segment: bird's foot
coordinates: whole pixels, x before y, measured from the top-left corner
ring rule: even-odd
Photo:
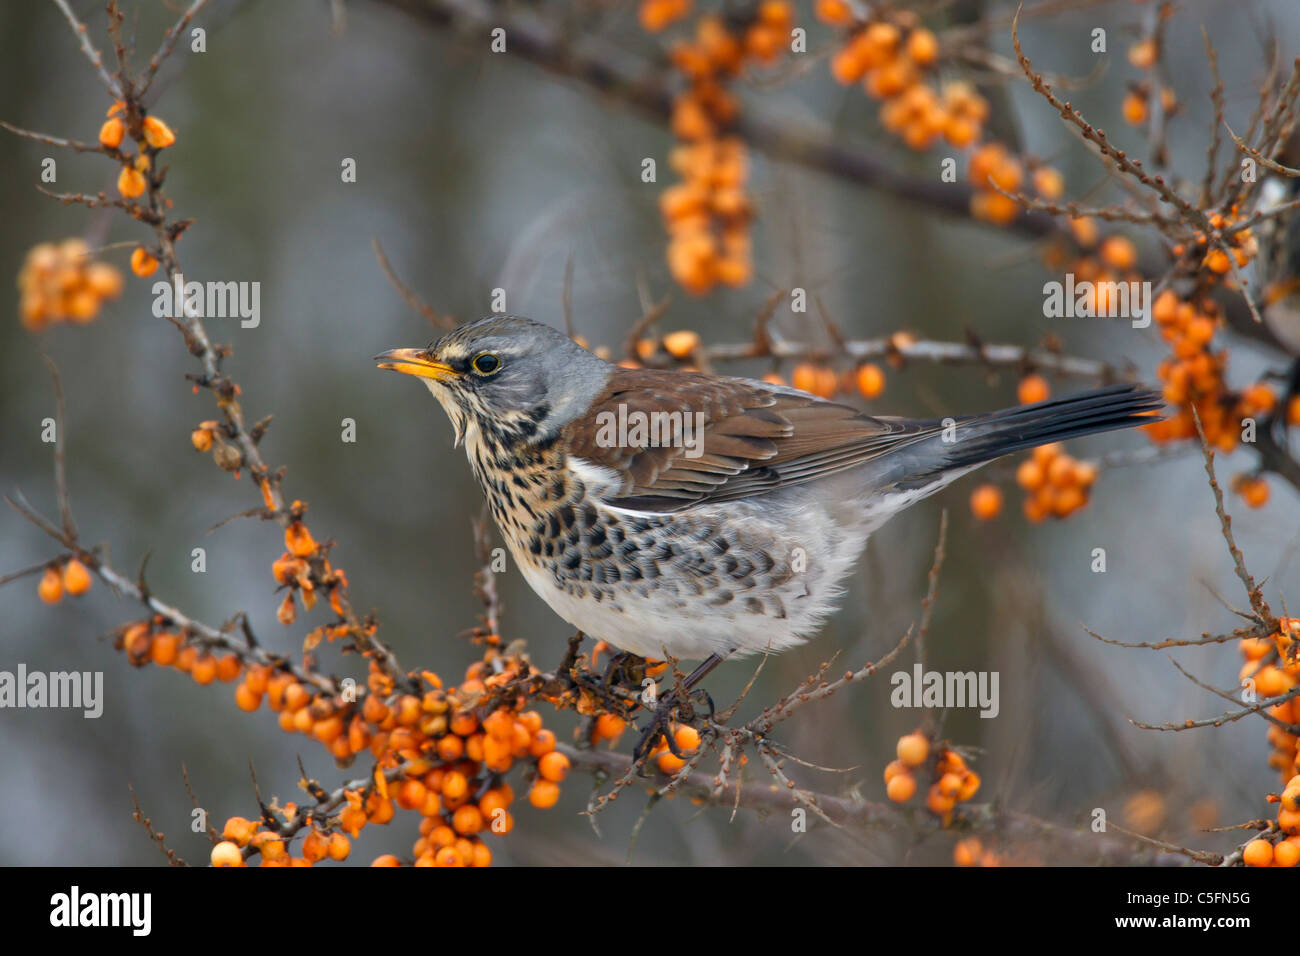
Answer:
[[[684,689],[680,693],[676,688],[661,697],[650,714],[648,722],[633,750],[634,763],[640,765],[663,741],[669,752],[679,759],[685,759],[686,755],[677,744],[673,723],[692,723],[697,717],[697,706],[707,711],[707,719],[713,719],[714,705],[711,697],[704,688]]]

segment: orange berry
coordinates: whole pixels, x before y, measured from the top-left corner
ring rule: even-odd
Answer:
[[[1148,107],[1146,98],[1137,92],[1129,92],[1124,98],[1122,106],[1122,112],[1125,120],[1132,125],[1138,125],[1146,121],[1148,113]]]
[[[235,654],[228,654],[216,659],[216,674],[218,679],[223,682],[231,682],[239,677],[243,669],[243,664]]]
[[[1156,61],[1158,53],[1154,40],[1147,38],[1136,43],[1129,48],[1128,55],[1129,62],[1138,69],[1148,69],[1153,66]]]
[[[190,672],[192,679],[200,685],[206,685],[211,683],[217,678],[217,661],[211,654],[201,653],[193,662]]]
[[[258,829],[256,823],[241,817],[232,817],[227,820],[222,833],[223,839],[233,842],[239,846],[243,846],[247,844]]]
[[[123,290],[125,282],[120,271],[107,263],[97,262],[89,265],[86,270],[85,277],[89,291],[101,298],[116,298]]]
[[[452,826],[457,833],[464,835],[474,835],[483,829],[483,817],[479,809],[470,803],[460,807],[453,813]]]
[[[900,760],[895,759],[887,764],[883,772],[884,780],[886,784],[897,775],[910,772],[908,766]]]
[[[927,808],[932,812],[938,815],[948,814],[955,806],[955,798],[944,794],[939,787],[939,783],[931,786],[927,798]]]
[[[915,794],[917,786],[914,776],[910,773],[904,772],[893,776],[886,785],[886,792],[889,799],[897,803],[904,803],[911,799]]]
[[[961,867],[971,867],[976,865],[981,855],[982,847],[980,840],[976,838],[967,838],[959,841],[955,844],[953,854],[954,864]]]
[[[478,726],[478,721],[472,713],[466,712],[462,712],[453,715],[449,723],[449,728],[451,732],[463,737],[468,737],[475,732]]]
[[[1243,861],[1247,866],[1260,867],[1269,866],[1273,861],[1274,851],[1273,846],[1265,839],[1255,839],[1246,844],[1243,850]]]
[[[147,144],[155,149],[165,148],[174,144],[176,140],[174,133],[165,122],[155,116],[148,116],[143,121],[143,131]]]
[[[441,867],[455,867],[464,866],[465,863],[455,849],[450,846],[445,846],[437,851],[434,858],[434,865]]]
[[[126,198],[136,198],[147,192],[148,184],[144,175],[133,166],[123,165],[117,183],[117,187],[121,195]]]
[[[544,809],[552,807],[558,800],[560,793],[560,788],[555,782],[543,779],[535,781],[528,794],[529,801],[535,808]]]
[[[924,28],[919,28],[912,31],[908,37],[905,48],[906,55],[915,63],[922,66],[928,66],[934,63],[938,57],[939,45],[934,33]]]
[[[839,50],[832,58],[830,64],[831,73],[836,82],[842,85],[848,86],[860,80],[866,71],[867,65],[861,52],[856,45],[851,44]]]
[[[235,702],[240,709],[247,712],[257,711],[262,699],[262,695],[251,690],[247,683],[242,682],[236,686],[235,695]]]
[[[957,800],[964,802],[969,800],[978,792],[981,782],[979,775],[973,772],[969,772],[963,777],[961,785],[957,793]]]
[[[1047,400],[1050,396],[1050,387],[1047,381],[1042,376],[1035,373],[1031,373],[1023,378],[1019,383],[1017,392],[1018,400],[1021,404],[1033,404]]]
[[[1273,865],[1281,867],[1293,867],[1300,863],[1300,846],[1289,840],[1284,840],[1273,847]]]
[[[930,745],[925,735],[918,731],[899,738],[896,749],[898,759],[911,768],[923,764],[929,755]]]
[[[1001,512],[1003,505],[1003,496],[1001,491],[997,486],[990,484],[983,484],[975,489],[971,496],[970,501],[972,512],[977,519],[987,521],[996,518]]]
[[[210,862],[215,867],[239,867],[245,865],[239,846],[229,841],[223,841],[216,844],[213,848],[210,855]]]
[[[441,791],[444,798],[451,801],[463,800],[468,793],[468,780],[463,773],[454,770],[447,773],[443,779]]]
[[[160,633],[154,636],[151,646],[151,658],[156,665],[163,666],[169,666],[177,660],[179,645],[179,636],[169,633]]]
[[[1115,269],[1127,271],[1135,267],[1137,263],[1137,250],[1133,242],[1124,236],[1113,235],[1104,240],[1099,250],[1099,254],[1103,261]]]
[[[883,371],[876,365],[871,363],[864,363],[857,368],[855,375],[855,383],[862,396],[868,399],[874,399],[882,393],[885,387],[885,379]]]
[[[330,859],[339,862],[344,860],[350,855],[351,847],[349,838],[338,832],[331,834],[329,839],[328,852]]]
[[[464,753],[464,742],[462,738],[453,734],[447,734],[438,741],[437,750],[439,757],[446,762],[451,763],[460,759]]]
[[[385,854],[376,858],[370,865],[372,867],[396,867],[401,866],[401,862],[398,857],[392,854]]]
[[[980,130],[979,125],[972,120],[963,116],[949,115],[944,118],[942,133],[949,144],[959,149],[963,149],[969,146],[977,140]]]
[[[64,587],[62,576],[56,568],[47,568],[38,585],[38,597],[47,604],[56,604],[62,599]]]
[[[538,771],[543,779],[558,783],[566,777],[570,769],[570,762],[567,756],[557,751],[553,751],[543,756],[538,762]],[[698,733],[696,737],[698,744]]]
[[[1255,508],[1263,507],[1270,498],[1270,488],[1266,480],[1261,477],[1244,477],[1236,483],[1236,490],[1248,507]]]
[[[132,253],[130,261],[132,270],[138,277],[148,277],[155,272],[159,264],[158,260],[141,247],[137,247]]]
[[[1051,201],[1057,200],[1064,194],[1065,188],[1064,178],[1060,172],[1050,167],[1040,167],[1033,173],[1033,180],[1034,188],[1042,198]]]
[[[667,775],[673,775],[677,773],[686,766],[686,761],[666,750],[657,756],[657,765],[660,771]]]
[[[824,23],[833,26],[843,26],[852,22],[853,18],[852,10],[846,0],[817,0],[815,7],[815,16]]]
[[[320,861],[328,857],[330,837],[320,831],[313,829],[303,841],[301,853],[305,859],[313,863]]]
[[[695,751],[700,745],[701,741],[701,737],[699,733],[694,727],[686,726],[682,726],[677,728],[674,734],[674,741],[679,749],[683,751]]]
[[[597,717],[594,728],[597,739],[617,739],[624,731],[626,727],[626,721],[617,715],[605,713]]]
[[[288,551],[299,558],[305,558],[310,556],[317,550],[317,545],[310,533],[301,521],[293,521],[285,530],[285,543]]]
[[[700,337],[697,332],[690,330],[678,330],[667,334],[663,340],[663,346],[674,358],[685,359],[693,354],[700,344]]]
[[[1045,470],[1040,464],[1031,458],[1024,461],[1018,466],[1016,473],[1016,482],[1022,489],[1033,492],[1044,485],[1046,478]]]
[[[108,149],[116,149],[122,142],[125,131],[125,126],[121,119],[115,118],[110,118],[103,123],[99,132],[99,142]]]
[[[1229,271],[1231,265],[1227,254],[1221,249],[1215,249],[1211,250],[1206,256],[1203,263],[1214,273],[1221,275]]]
[[[555,749],[556,741],[555,735],[551,730],[543,729],[534,736],[529,748],[529,754],[534,757],[542,757],[551,752]]]

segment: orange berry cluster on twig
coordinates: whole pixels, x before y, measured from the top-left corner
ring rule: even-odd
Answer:
[[[1247,843],[1242,852],[1242,860],[1247,866],[1260,867],[1268,866],[1290,868],[1300,864],[1300,773],[1287,778],[1284,773],[1285,785],[1281,795],[1269,795],[1269,801],[1278,803],[1277,822],[1278,831],[1271,840],[1268,836],[1262,836]]]
[[[659,205],[670,236],[666,258],[673,278],[690,293],[703,295],[719,284],[742,286],[752,277],[749,225],[752,209],[744,188],[747,175],[747,151],[740,139],[722,135],[738,116],[739,102],[726,85],[751,60],[765,65],[774,62],[788,43],[794,11],[785,0],[764,0],[753,19],[742,31],[729,27],[719,15],[703,15],[697,22],[693,41],[677,41],[670,50],[673,66],[688,79],[688,88],[675,99],[671,119],[672,133],[684,143],[672,152],[669,163],[684,181],[665,190]]]
[[[752,276],[751,241],[749,232],[750,204],[744,189],[747,172],[746,148],[738,138],[705,139],[673,149],[669,162],[684,181],[667,188],[660,197],[660,210],[670,237],[666,257],[672,277],[692,294],[705,294],[719,282],[735,287],[744,285]]]
[[[1075,459],[1065,453],[1058,442],[1035,448],[1029,457],[1017,467],[1016,482],[1027,494],[1023,507],[1026,517],[1035,524],[1049,517],[1064,518],[1086,506],[1098,473],[1097,465]]]
[[[957,803],[972,800],[980,786],[980,776],[969,769],[963,757],[954,750],[943,747],[932,753],[930,739],[920,729],[899,739],[896,750],[897,758],[886,766],[884,773],[887,795],[893,802],[906,803],[917,793],[917,773],[925,767],[934,779],[927,793],[926,806],[931,812],[942,818],[945,827],[951,820],[951,815]]]
[[[148,175],[152,168],[152,154],[176,144],[176,136],[167,123],[158,117],[128,113],[125,102],[117,101],[108,111],[106,121],[102,124],[99,134],[99,141],[121,164],[117,185],[119,193],[126,199],[138,198],[146,193],[149,187]],[[128,134],[138,143],[139,151],[135,156],[119,153],[121,145]]]
[[[1239,683],[1252,682],[1254,692],[1259,699],[1265,700],[1282,696],[1293,690],[1300,679],[1300,660],[1297,656],[1300,633],[1300,618],[1280,618],[1276,631],[1266,637],[1241,639],[1239,648],[1245,660],[1239,675]],[[1297,737],[1278,724],[1269,722],[1268,741],[1273,750],[1269,758],[1269,766],[1279,771],[1284,782],[1300,769],[1300,759],[1297,755]],[[1283,724],[1294,726],[1300,723],[1300,709],[1293,698],[1271,706],[1268,711],[1271,717]]]
[[[84,594],[90,589],[92,582],[91,575],[83,563],[73,557],[61,566],[51,565],[45,569],[38,584],[38,597],[47,604],[57,604],[65,595],[78,596]]]
[[[96,318],[104,301],[118,297],[124,289],[124,280],[120,271],[111,265],[92,259],[87,243],[78,238],[71,238],[58,243],[40,243],[29,250],[18,277],[20,319],[27,331],[38,332],[50,324],[60,322],[87,323]]]
[[[801,362],[793,367],[789,384],[793,387],[822,398],[830,399],[839,394],[850,394],[856,391],[864,398],[874,399],[883,393],[886,383],[884,371],[875,363],[862,363],[839,375],[829,366],[813,362]],[[774,384],[788,384],[778,374],[772,373],[764,378]]]
[[[700,746],[701,736],[695,728],[688,725],[676,724],[671,727],[676,748],[686,756],[680,757],[670,751],[667,741],[661,735],[658,743],[651,749],[650,758],[655,760],[660,771],[667,775],[676,775],[685,765],[687,760]]]
[[[1172,354],[1156,368],[1163,383],[1164,399],[1176,408],[1167,418],[1143,428],[1154,442],[1197,438],[1196,417],[1210,445],[1225,453],[1233,451],[1240,442],[1244,419],[1271,413],[1278,401],[1273,390],[1263,383],[1257,383],[1238,393],[1229,390],[1225,378],[1227,350],[1213,351],[1212,342],[1220,323],[1221,307],[1208,298],[1196,303],[1181,300],[1172,290],[1165,290],[1156,299],[1151,312],[1163,339],[1169,344]]]

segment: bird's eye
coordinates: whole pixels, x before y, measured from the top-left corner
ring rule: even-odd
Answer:
[[[479,354],[473,359],[472,364],[474,371],[481,375],[487,376],[493,374],[498,371],[501,366],[501,362],[496,354],[485,352]]]

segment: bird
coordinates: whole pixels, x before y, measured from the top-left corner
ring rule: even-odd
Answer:
[[[646,659],[702,660],[682,686],[689,690],[725,658],[784,651],[806,641],[835,608],[843,583],[872,533],[893,516],[982,465],[1013,452],[1086,434],[1149,424],[1164,402],[1159,394],[1135,384],[1115,384],[1065,397],[988,413],[924,419],[877,416],[779,384],[696,372],[624,367],[607,362],[553,327],[516,315],[493,315],[458,326],[425,348],[396,348],[374,356],[378,367],[419,377],[445,411],[513,559],[528,584],[556,614],[582,633]]]

